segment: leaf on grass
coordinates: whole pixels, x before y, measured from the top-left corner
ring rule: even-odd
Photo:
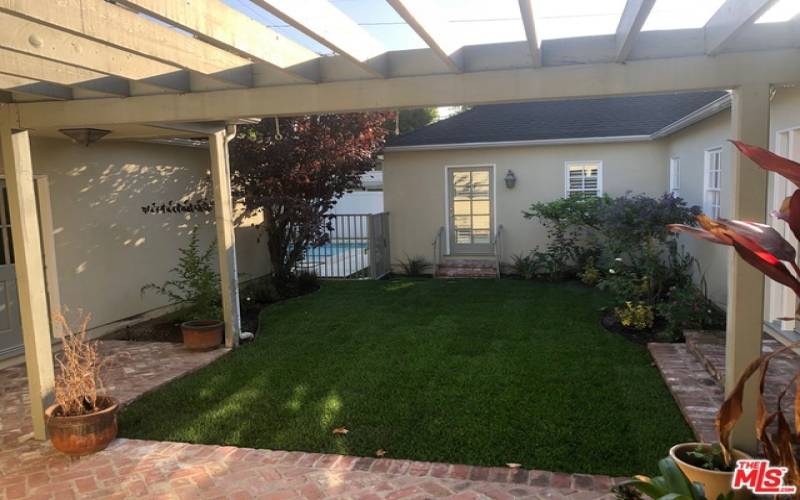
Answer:
[[[333,434],[338,435],[346,435],[349,431],[346,427],[342,426],[343,427],[338,427],[332,430]]]
[[[521,466],[521,464],[517,463],[506,463],[506,465],[508,468],[515,469],[519,469]]]
[[[387,453],[387,451],[383,449],[378,449],[377,451],[376,449],[375,456],[378,457],[382,457],[386,455]]]

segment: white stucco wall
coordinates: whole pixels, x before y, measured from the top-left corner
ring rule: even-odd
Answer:
[[[546,244],[545,230],[537,221],[524,219],[522,214],[533,202],[554,200],[564,196],[565,184],[565,161],[584,160],[599,160],[603,162],[603,188],[608,195],[619,196],[628,191],[656,196],[663,194],[667,187],[668,165],[663,161],[666,156],[666,145],[662,140],[619,144],[595,144],[404,152],[386,152],[384,162],[384,208],[390,213],[391,253],[395,261],[410,256],[420,255],[432,260],[432,243],[439,228],[446,225],[445,167],[463,165],[495,165],[496,207],[496,225],[504,225],[503,240],[503,260],[509,262],[513,254],[526,254],[536,246]],[[503,179],[509,169],[515,173],[518,181],[513,189],[506,188]]]
[[[35,175],[46,175],[49,183],[61,304],[92,312],[94,328],[166,305],[165,298],[151,294],[141,297],[140,288],[150,282],[163,282],[177,262],[179,248],[187,245],[190,228],[198,225],[204,249],[215,238],[213,214],[144,214],[140,207],[159,201],[188,199],[195,200],[206,195],[202,189],[209,166],[208,150],[131,142],[102,141],[87,148],[62,140],[33,138],[32,153]],[[236,231],[239,269],[244,278],[260,276],[268,272],[268,253],[263,241],[256,243],[257,231],[246,220]]]

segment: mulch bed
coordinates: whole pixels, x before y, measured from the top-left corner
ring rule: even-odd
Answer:
[[[601,318],[600,323],[606,330],[612,333],[618,334],[630,341],[642,345],[646,345],[652,342],[665,342],[662,333],[665,327],[665,322],[658,317],[652,329],[642,330],[638,330],[625,327],[615,318],[613,314],[609,313]]]

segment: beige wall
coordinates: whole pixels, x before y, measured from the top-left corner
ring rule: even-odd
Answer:
[[[676,156],[681,159],[681,187],[680,194],[688,203],[703,206],[703,192],[704,150],[718,146],[723,146],[722,160],[723,166],[721,216],[731,217],[731,202],[730,191],[725,188],[730,185],[730,168],[731,156],[734,152],[733,146],[726,140],[730,138],[730,111],[724,111],[702,122],[687,128],[667,138],[669,157]],[[727,296],[727,268],[729,248],[697,241],[684,235],[681,240],[687,250],[699,260],[708,284],[710,297],[724,308]],[[778,88],[772,101],[770,113],[770,146],[774,151],[777,132],[789,128],[800,127],[800,88]],[[769,210],[773,210],[771,194],[768,199],[770,204]],[[779,226],[784,223],[769,220]]]
[[[496,207],[496,223],[504,225],[503,242],[503,261],[510,261],[512,254],[526,254],[536,246],[546,244],[545,231],[538,222],[524,219],[521,213],[536,201],[550,201],[564,196],[565,182],[565,161],[580,160],[599,160],[603,162],[603,188],[608,195],[619,196],[628,191],[656,196],[663,193],[667,186],[666,146],[663,141],[634,143],[570,145],[405,152],[390,152],[385,154],[384,167],[384,202],[391,219],[391,254],[395,262],[408,256],[422,255],[430,261],[433,257],[431,244],[439,228],[446,224],[445,179],[445,166],[470,165],[495,165]],[[513,189],[506,189],[503,179],[509,169],[515,173],[518,182]]]
[[[682,130],[667,138],[667,155],[663,162],[668,166],[670,158],[675,157],[680,160],[680,186],[679,195],[690,205],[703,206],[704,172],[705,150],[722,146],[722,168],[720,213],[722,217],[730,217],[731,204],[730,191],[726,191],[726,186],[730,186],[730,162],[733,147],[727,140],[730,136],[730,112],[726,110],[697,124]],[[723,307],[727,298],[727,271],[729,248],[697,240],[684,235],[678,238],[686,250],[697,259],[707,284],[709,297]]]
[[[93,314],[92,328],[142,313],[166,305],[165,298],[149,294],[141,297],[140,288],[150,282],[163,282],[177,262],[179,248],[186,245],[191,228],[198,225],[204,249],[214,238],[213,214],[144,214],[140,207],[158,201],[194,199],[205,195],[203,188],[209,166],[208,150],[140,143],[100,142],[87,147],[77,146],[65,140],[35,139],[31,143],[35,175],[46,175],[49,182],[61,303],[74,308],[80,307]],[[237,248],[240,272],[252,277],[267,273],[267,251],[256,242],[255,228],[242,227],[237,230]]]

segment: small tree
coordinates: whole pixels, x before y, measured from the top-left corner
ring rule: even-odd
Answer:
[[[391,133],[398,132],[404,134],[427,125],[435,121],[439,118],[437,108],[431,107],[426,108],[401,109],[396,115],[389,118],[384,125]]]
[[[388,131],[382,126],[392,114],[378,113],[307,116],[281,119],[277,125],[275,119],[264,119],[258,124],[241,128],[229,147],[234,186],[243,199],[246,209],[252,213],[263,212],[264,218],[261,227],[267,237],[273,276],[280,284],[287,280],[308,246],[319,246],[326,242],[326,230],[332,229],[330,211],[340,197],[361,185],[360,176],[375,165],[376,153],[383,147]]]

